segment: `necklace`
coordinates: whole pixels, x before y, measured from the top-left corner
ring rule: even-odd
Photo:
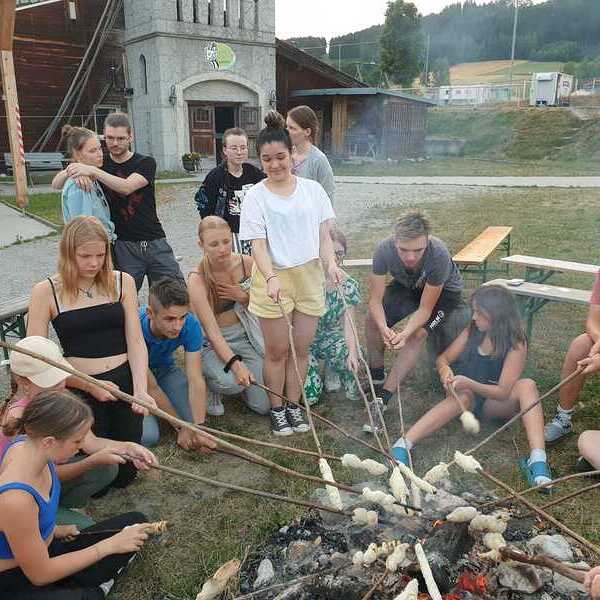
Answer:
[[[93,297],[92,288],[94,287],[94,283],[92,283],[92,284],[89,288],[85,289],[79,288],[78,286],[78,290],[86,296],[87,298],[92,299]]]

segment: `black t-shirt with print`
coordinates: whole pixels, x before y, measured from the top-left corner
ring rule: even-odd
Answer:
[[[166,237],[156,212],[155,185],[156,161],[151,157],[134,153],[130,159],[122,163],[114,162],[109,155],[105,157],[103,170],[112,175],[125,179],[134,173],[138,173],[148,181],[148,185],[126,196],[112,190],[107,186],[103,186],[110,205],[112,219],[115,225],[117,238],[126,241],[150,241]]]
[[[255,184],[263,180],[266,176],[261,170],[249,163],[243,163],[243,171],[240,177],[236,177],[229,173],[225,162],[224,162],[208,173],[197,195],[196,200],[201,217],[212,215],[220,216],[228,222],[233,233],[239,233],[241,207],[246,191]]]

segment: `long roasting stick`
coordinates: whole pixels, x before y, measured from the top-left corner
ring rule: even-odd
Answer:
[[[600,475],[600,470],[593,471],[589,471],[584,473],[575,473],[555,479],[549,482],[525,489],[518,494],[523,495],[538,491],[544,488],[554,486],[558,484],[572,479],[598,475]],[[510,501],[515,498],[515,495],[510,495],[504,498],[485,503],[480,506],[481,509],[494,507]]]
[[[382,454],[391,458],[393,463],[395,463],[391,450],[391,445],[384,418],[377,398],[373,381],[368,364],[364,357],[357,328],[347,303],[342,285],[338,285],[337,290],[344,307],[344,318],[347,318],[351,328],[359,359],[365,368],[369,384],[373,405],[378,413],[378,418],[382,425],[384,435],[388,449],[387,454],[379,437],[379,433],[375,426],[368,399],[362,388],[357,374],[353,373],[357,387],[365,405],[371,428]]]
[[[285,475],[302,479],[323,485],[327,484],[361,496],[362,492],[348,486],[334,482],[330,482],[318,477],[304,474],[280,465],[219,438],[209,433],[203,431],[194,425],[171,415],[147,402],[108,385],[105,381],[99,380],[76,369],[53,360],[24,348],[18,347],[6,342],[0,341],[0,346],[32,357],[64,371],[89,383],[105,390],[129,404],[136,404],[145,408],[152,414],[161,418],[171,423],[201,434],[207,438],[217,443],[223,448],[230,450],[244,460],[248,460],[277,471]]]
[[[484,470],[479,468],[477,472],[494,484],[510,494],[513,494],[515,498],[534,512],[540,517],[553,525],[584,547],[600,557],[600,548],[587,540],[583,537],[572,530],[562,523],[557,519],[534,504],[512,488],[503,482]]]
[[[600,482],[590,485],[556,499],[541,506],[540,508],[544,510],[563,503],[564,502],[571,499],[600,487]],[[524,517],[532,516],[532,512],[528,514],[524,515]]]
[[[528,407],[515,415],[514,416],[471,449],[464,452],[464,454],[472,454],[477,451],[499,434],[508,428],[516,421],[521,418],[548,397],[557,391],[583,372],[583,367],[578,367],[574,372],[544,394],[536,401]],[[456,463],[454,460],[447,464],[448,468]]]
[[[299,365],[294,341],[293,326],[289,317],[286,313],[279,299],[277,302],[288,329],[288,335],[290,348],[294,366],[299,385],[300,385],[302,398],[304,402],[307,417],[310,429],[314,439],[316,449],[320,457],[323,458],[323,453],[321,444],[317,434],[312,415],[310,405],[307,399],[304,387],[305,383],[303,378],[300,373]]]
[[[202,424],[199,428],[208,433],[237,441],[285,451],[319,458],[318,453],[311,451],[282,445],[255,439],[208,427]],[[324,457],[330,460],[341,461],[341,458],[332,455],[324,454]]]
[[[544,555],[531,556],[513,547],[505,546],[499,549],[500,554],[504,560],[513,560],[519,562],[538,566],[548,568],[578,583],[583,584],[585,580],[586,571],[581,571],[573,568],[563,563]]]
[[[340,510],[327,506],[299,499],[292,498],[241,486],[215,480],[163,465],[146,463],[151,468],[210,485],[275,500],[287,503],[346,516],[352,516],[353,512],[349,511]],[[124,454],[120,455],[131,461],[134,458]]]

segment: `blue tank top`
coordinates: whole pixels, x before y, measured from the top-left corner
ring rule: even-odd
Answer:
[[[19,482],[11,482],[0,486],[0,494],[9,490],[21,490],[30,494],[35,500],[39,508],[39,514],[38,518],[40,534],[45,542],[53,532],[56,524],[56,518],[60,495],[60,481],[56,472],[55,465],[49,461],[48,465],[52,479],[49,502],[45,500],[36,489],[27,484]],[[13,559],[14,555],[3,532],[0,532],[0,559]],[[5,449],[0,458],[0,464],[6,453],[10,447],[25,440],[27,436],[17,436]]]

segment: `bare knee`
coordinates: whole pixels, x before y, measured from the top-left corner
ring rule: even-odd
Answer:
[[[279,363],[283,363],[287,361],[289,353],[289,344],[271,343],[265,343],[265,360],[269,360],[271,362]]]
[[[593,345],[593,342],[587,334],[582,334],[573,340],[568,350],[565,358],[565,362],[576,362],[587,357]]]
[[[526,400],[537,399],[538,394],[537,385],[531,378],[521,379],[522,380],[517,381],[513,388],[513,394],[517,396],[521,401]]]
[[[600,459],[600,431],[586,430],[578,437],[578,446],[580,454],[589,460],[589,457],[595,455]]]

